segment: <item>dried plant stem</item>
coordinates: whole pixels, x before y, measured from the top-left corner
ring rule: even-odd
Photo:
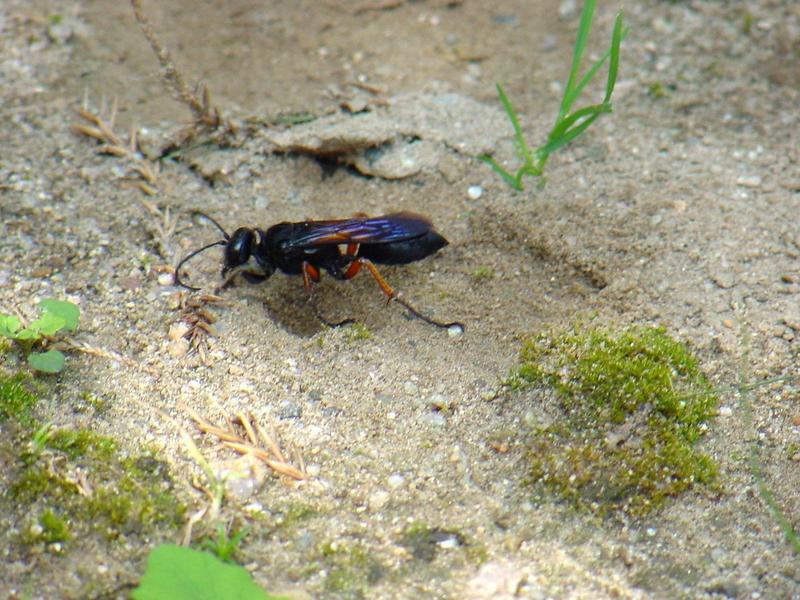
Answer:
[[[191,90],[173,62],[169,52],[161,43],[143,9],[140,0],[130,0],[136,18],[143,32],[163,69],[165,81],[179,100],[188,106],[192,112],[196,123],[212,128],[218,128],[223,122],[218,110],[210,105],[209,93],[206,87],[202,86],[202,98],[200,98]]]
[[[270,468],[277,473],[298,481],[309,479],[304,471],[288,463],[274,438],[266,434],[262,428],[256,424],[258,431],[258,437],[252,424],[254,420],[252,416],[239,413],[235,422],[244,428],[248,439],[243,438],[236,432],[219,427],[202,418],[196,413],[189,411],[190,416],[201,431],[212,435],[218,439],[226,446],[243,455],[251,455],[260,460]],[[259,445],[259,435],[263,440],[269,451]]]

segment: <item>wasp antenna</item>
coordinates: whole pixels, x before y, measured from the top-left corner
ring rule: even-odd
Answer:
[[[198,291],[200,288],[190,286],[181,281],[179,274],[180,270],[185,263],[197,255],[213,247],[224,245],[226,245],[228,240],[227,236],[225,240],[220,240],[202,247],[199,249],[192,252],[181,260],[175,269],[174,278],[175,284],[190,290],[193,291]]]
[[[203,212],[198,210],[191,211],[191,216],[200,216],[210,222],[218,228],[222,234],[226,243],[230,238],[229,234],[225,230],[215,219]]]

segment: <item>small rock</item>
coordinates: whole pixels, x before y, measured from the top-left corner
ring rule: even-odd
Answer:
[[[559,15],[563,20],[567,20],[571,19],[576,16],[577,12],[577,4],[576,0],[562,0],[559,6]]]
[[[368,507],[370,512],[378,512],[384,508],[388,503],[391,497],[388,491],[383,490],[379,490],[370,494],[368,501]]]
[[[712,274],[711,279],[717,286],[723,289],[727,289],[731,288],[736,285],[737,281],[736,275],[729,271],[725,271]]]
[[[473,185],[468,187],[467,193],[468,197],[472,200],[477,200],[482,196],[483,192],[483,188],[478,185]]]
[[[741,187],[753,188],[757,188],[761,186],[762,182],[761,177],[754,175],[748,176],[741,176],[736,179],[736,184]]]
[[[316,463],[311,463],[306,466],[306,473],[311,477],[319,477],[321,470],[321,466]]]
[[[470,600],[511,600],[518,597],[517,592],[527,577],[525,572],[516,566],[502,562],[493,561],[484,564],[468,582],[465,596]]]
[[[48,277],[52,274],[52,269],[47,266],[41,266],[34,268],[31,272],[31,277],[37,279],[44,279]]]
[[[464,333],[464,329],[463,325],[457,323],[449,326],[448,329],[448,333],[449,337],[453,338],[458,337]]]
[[[428,405],[432,408],[438,411],[444,411],[448,410],[449,406],[447,397],[442,394],[436,393],[431,395],[428,401]]]
[[[732,415],[732,411],[731,407],[727,406],[721,406],[719,409],[719,416],[723,417],[727,417]]]
[[[296,403],[291,400],[284,400],[281,404],[278,413],[278,417],[283,420],[290,419],[299,419],[302,413],[302,409],[299,404]]]
[[[229,374],[235,376],[240,376],[244,375],[245,371],[241,366],[235,365],[231,365],[228,370]]]
[[[159,285],[165,287],[172,286],[174,283],[174,276],[170,273],[162,273],[158,276],[157,281]]]
[[[132,291],[138,289],[141,285],[141,278],[133,276],[123,277],[118,280],[118,282],[121,288],[126,291]]]
[[[403,476],[399,474],[393,474],[388,477],[387,482],[388,486],[392,489],[399,489],[405,484],[405,480]]]
[[[427,413],[423,415],[421,419],[423,423],[428,425],[432,427],[436,427],[438,428],[443,427],[446,423],[446,419],[443,414],[436,412],[432,413]]]
[[[189,351],[190,345],[189,341],[183,338],[170,341],[168,345],[168,353],[174,358],[181,358],[185,356]]]
[[[177,341],[186,336],[190,329],[189,325],[183,322],[178,322],[171,325],[168,332],[168,338],[173,341]]]

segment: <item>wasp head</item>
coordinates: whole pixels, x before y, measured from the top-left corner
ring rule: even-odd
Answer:
[[[275,270],[274,265],[266,259],[264,253],[259,251],[259,238],[263,236],[262,232],[251,228],[241,227],[232,234],[226,244],[224,254],[224,263],[221,274],[224,279],[228,272],[236,268],[249,283],[257,283],[265,280],[273,274]],[[251,264],[253,258],[256,264]]]

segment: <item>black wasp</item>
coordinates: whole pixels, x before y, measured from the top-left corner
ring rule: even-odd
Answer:
[[[231,235],[214,219],[200,212],[195,212],[215,225],[223,233],[223,239],[196,250],[179,262],[175,274],[175,283],[191,290],[198,290],[180,281],[179,272],[184,263],[203,251],[216,246],[225,246],[222,277],[228,282],[239,274],[247,281],[254,284],[263,282],[277,270],[289,275],[302,275],[305,291],[311,296],[313,283],[319,283],[322,269],[338,280],[352,279],[363,266],[369,271],[389,301],[397,301],[416,317],[432,325],[457,331],[464,329],[459,322],[444,323],[425,316],[397,295],[375,267],[375,263],[393,265],[410,263],[430,256],[448,244],[447,240],[433,228],[431,221],[423,216],[409,212],[401,212],[373,218],[359,217],[348,219],[277,223],[266,230],[256,228],[240,227]],[[317,318],[325,324],[333,326],[353,322],[348,320],[337,323],[329,322],[317,314]]]

